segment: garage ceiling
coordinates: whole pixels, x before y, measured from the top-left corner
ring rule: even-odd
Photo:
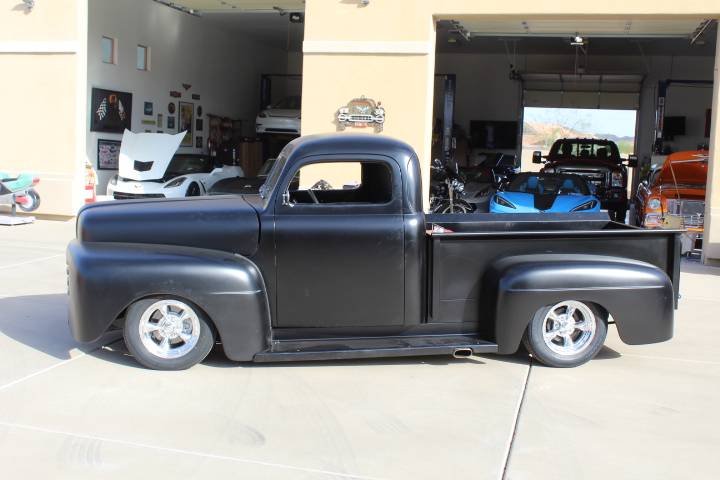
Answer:
[[[304,0],[170,0],[162,3],[169,3],[199,12],[242,11],[271,11],[279,9],[290,11],[304,11]]]
[[[689,38],[703,22],[703,18],[653,20],[641,19],[546,19],[523,20],[519,19],[506,20],[464,19],[458,22],[472,35],[493,36],[518,36],[567,37],[577,34],[592,37],[626,37],[661,38],[682,37]]]

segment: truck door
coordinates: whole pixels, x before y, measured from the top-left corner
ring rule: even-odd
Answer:
[[[390,158],[379,156],[331,158],[324,156],[306,159],[285,176],[279,187],[275,205],[276,272],[276,327],[337,327],[402,325],[404,313],[404,234],[402,208],[402,181],[398,165]]]

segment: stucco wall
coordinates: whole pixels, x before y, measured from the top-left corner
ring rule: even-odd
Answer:
[[[3,133],[3,153],[0,157],[0,170],[15,174],[21,171],[29,171],[42,178],[37,189],[43,201],[37,213],[61,215],[71,215],[80,197],[78,167],[79,162],[77,126],[80,116],[77,106],[78,80],[83,74],[78,38],[82,36],[84,12],[83,4],[74,0],[55,0],[51,2],[38,2],[31,12],[19,0],[0,0],[0,101],[3,113],[0,117],[0,129]]]

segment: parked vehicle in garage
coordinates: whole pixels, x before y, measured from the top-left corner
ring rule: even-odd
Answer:
[[[107,195],[117,200],[149,198],[173,198],[205,195],[215,183],[225,178],[244,176],[242,168],[236,165],[224,165],[216,167],[214,159],[206,155],[196,154],[176,153],[184,133],[175,135],[144,133],[138,134],[126,131],[123,136],[119,161],[119,173],[110,179],[107,188]]]
[[[469,203],[465,190],[466,184],[466,179],[464,175],[459,172],[456,164],[450,165],[438,159],[434,159],[431,165],[430,210],[434,213],[469,213],[475,211],[475,206]]]
[[[280,134],[289,134],[300,135],[301,113],[301,97],[297,96],[289,96],[261,111],[257,116],[256,121],[256,134],[269,134],[273,133]]]
[[[260,188],[265,181],[276,159],[272,158],[266,161],[258,173],[256,177],[236,177],[226,178],[216,182],[212,188],[208,190],[209,195],[241,194],[257,194]]]
[[[600,212],[600,200],[592,194],[590,188],[582,176],[576,175],[556,174],[521,173],[499,191],[494,194],[490,202],[490,213],[535,213]]]
[[[679,274],[679,231],[639,229],[612,222],[603,214],[502,215],[498,214],[424,215],[420,167],[416,154],[409,145],[386,137],[367,135],[320,135],[295,139],[282,151],[258,195],[106,203],[87,206],[78,214],[77,237],[67,251],[70,303],[70,327],[77,341],[94,341],[110,328],[122,328],[129,351],[145,366],[158,369],[184,369],[202,360],[218,340],[230,360],[259,362],[427,355],[467,356],[479,353],[513,354],[522,342],[539,362],[558,367],[572,367],[592,359],[602,347],[612,315],[621,339],[628,344],[661,342],[672,338]],[[336,187],[328,190],[312,190],[318,179]]]
[[[688,230],[682,236],[682,254],[688,253],[701,246],[704,227],[705,197],[709,154],[708,150],[697,150],[670,154],[661,167],[651,172],[648,179],[642,181],[638,188],[631,211],[635,216],[630,220],[644,228],[682,228]]]
[[[601,208],[608,210],[613,220],[624,222],[626,217],[628,207],[627,188],[628,176],[627,167],[637,167],[637,158],[631,154],[626,161],[621,158],[617,145],[610,140],[586,138],[563,138],[554,142],[547,156],[543,157],[541,152],[537,151],[533,153],[533,163],[545,163],[542,173],[569,173],[583,176],[588,182],[594,186],[596,196],[601,200]]]

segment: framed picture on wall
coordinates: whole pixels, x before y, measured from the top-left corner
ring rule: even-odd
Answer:
[[[119,167],[119,157],[121,142],[116,140],[98,139],[97,158],[97,166],[98,170],[117,170]]]
[[[175,117],[173,116],[168,116],[167,119],[167,129],[174,131],[175,129]]]
[[[189,102],[179,102],[179,111],[178,132],[186,131],[186,134],[181,143],[181,146],[188,147],[193,147],[194,129],[194,104]]]
[[[91,131],[95,132],[112,133],[122,133],[126,129],[131,130],[132,108],[132,94],[130,93],[96,88],[93,88],[91,95]]]
[[[201,118],[197,118],[195,124],[195,128],[198,132],[203,130],[203,119]]]
[[[196,139],[195,147],[198,148],[203,148],[203,137],[201,136],[197,136]]]

